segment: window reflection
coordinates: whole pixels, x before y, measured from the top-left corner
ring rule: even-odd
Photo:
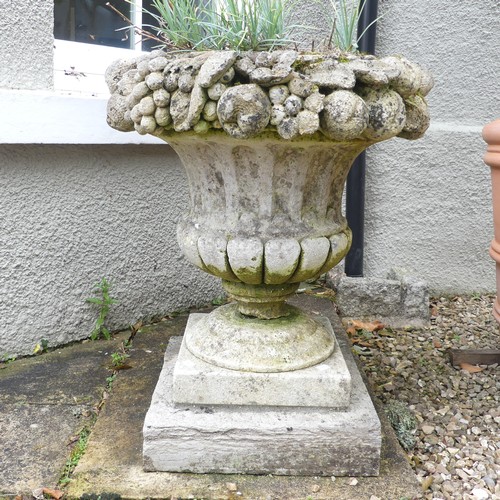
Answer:
[[[54,38],[85,43],[131,49],[136,48],[137,39],[134,41],[134,36],[129,29],[122,29],[128,25],[120,16],[106,5],[108,3],[130,19],[135,20],[132,6],[124,0],[54,0]],[[153,24],[152,18],[143,12],[142,17],[142,25]],[[144,50],[151,50],[155,43],[145,40],[140,48]],[[147,9],[151,8],[152,0],[145,0],[138,3]]]

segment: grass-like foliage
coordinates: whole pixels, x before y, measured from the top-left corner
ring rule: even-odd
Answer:
[[[331,33],[329,42],[329,46],[333,45],[345,52],[353,52],[357,50],[357,43],[364,34],[380,17],[370,23],[362,33],[357,33],[358,22],[366,5],[367,0],[330,0],[333,14],[331,18]]]
[[[157,32],[157,36],[165,41],[168,46],[183,49],[204,50],[208,49],[265,50],[292,44],[291,35],[297,25],[286,26],[285,21],[293,2],[288,0],[214,0],[203,2],[195,0],[153,0],[154,11],[147,11],[155,20],[158,26],[148,26]]]
[[[297,45],[292,35],[299,28],[305,28],[309,31],[315,31],[313,27],[287,23],[287,19],[291,19],[296,0],[153,0],[151,10],[143,9],[154,21],[153,25],[137,26],[125,15],[108,3],[107,6],[121,17],[128,25],[125,29],[132,29],[144,38],[156,41],[159,46],[174,50],[219,50],[230,49],[242,51],[253,50],[270,50],[280,47]],[[325,17],[330,19],[330,35],[327,45],[328,49],[336,47],[345,52],[355,52],[360,38],[380,17],[369,25],[363,33],[357,33],[357,25],[368,0],[330,0],[331,16],[326,13]],[[132,4],[134,0],[124,0]]]

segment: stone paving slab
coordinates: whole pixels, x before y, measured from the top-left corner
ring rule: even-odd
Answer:
[[[224,499],[245,498],[255,500],[287,499],[346,500],[369,499],[372,494],[386,500],[416,497],[420,490],[414,474],[397,442],[393,432],[384,416],[380,415],[383,428],[383,446],[380,475],[376,477],[357,478],[357,484],[351,486],[352,479],[345,477],[336,479],[311,477],[169,473],[144,472],[142,468],[142,426],[162,365],[165,346],[169,336],[182,334],[186,318],[179,318],[174,321],[164,322],[136,335],[131,356],[132,369],[119,373],[113,385],[112,393],[98,419],[90,438],[87,451],[77,467],[68,489],[69,498],[78,498],[83,494],[117,493],[124,498],[142,499],[147,498],[191,498]],[[329,301],[302,295],[295,304],[328,317],[331,321],[341,348],[349,349],[349,341]],[[238,491],[232,491],[232,482],[236,485]]]
[[[42,487],[55,488],[71,450],[72,438],[89,422],[93,407],[99,403],[110,372],[107,366],[110,361],[110,354],[118,349],[123,339],[127,338],[131,333],[123,333],[110,340],[80,343],[33,357],[20,359],[3,366],[0,370],[0,499],[22,493],[28,494],[34,489]]]

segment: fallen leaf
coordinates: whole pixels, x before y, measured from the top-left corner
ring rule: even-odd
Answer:
[[[372,345],[371,343],[361,339],[357,337],[353,337],[351,340],[352,343],[355,344],[366,347],[372,347]]]
[[[459,364],[460,368],[470,373],[477,373],[483,371],[483,369],[484,368],[464,362]]]
[[[442,347],[442,343],[437,339],[433,339],[433,344],[435,348],[440,348]]]
[[[346,332],[352,335],[357,331],[364,330],[369,332],[373,332],[381,330],[385,328],[384,324],[377,320],[370,322],[366,322],[359,320],[347,320],[347,325]]]
[[[393,331],[388,329],[383,329],[378,332],[379,337],[380,336],[385,337],[394,337],[395,335]]]
[[[59,500],[64,494],[65,493],[59,490],[55,490],[47,488],[43,488],[43,493],[50,496],[52,498],[56,498],[54,499]]]
[[[434,477],[432,476],[428,476],[422,481],[421,486],[423,491],[424,491],[428,490],[433,483],[434,479]]]

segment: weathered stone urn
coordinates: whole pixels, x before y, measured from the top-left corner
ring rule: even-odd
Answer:
[[[430,124],[425,97],[433,86],[432,76],[425,70],[401,57],[377,58],[338,53],[310,54],[282,51],[239,53],[232,51],[193,53],[171,53],[155,52],[130,61],[117,61],[108,69],[106,77],[112,95],[108,107],[108,123],[118,130],[152,134],[165,140],[178,154],[188,174],[191,198],[190,209],[178,224],[178,241],[188,261],[220,279],[233,302],[207,315],[194,315],[189,321],[170,383],[171,405],[245,405],[256,408],[286,407],[297,408],[349,408],[351,397],[351,376],[339,351],[330,323],[286,304],[286,299],[296,292],[301,281],[320,276],[340,261],[350,248],[351,234],[341,211],[342,192],[348,171],[356,156],[370,145],[397,136],[410,139],[420,138]],[[246,448],[235,459],[221,452],[211,461],[160,459],[145,451],[147,469],[231,472],[340,473],[376,474],[378,463],[356,470],[321,464],[305,471],[299,467],[262,465]],[[182,440],[169,425],[161,441],[165,449]],[[148,430],[156,426],[145,423],[145,450]],[[211,427],[199,432],[216,432]]]

